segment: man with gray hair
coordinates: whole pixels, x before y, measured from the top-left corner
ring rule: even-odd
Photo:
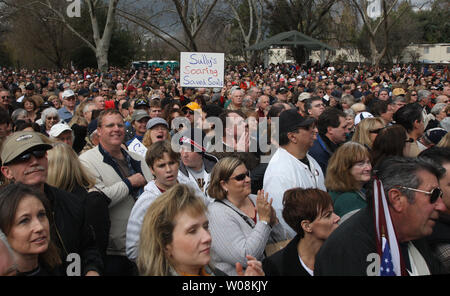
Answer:
[[[234,89],[231,93],[231,100],[230,104],[225,108],[228,110],[239,110],[243,108],[243,106],[244,92],[240,89]]]
[[[14,258],[13,252],[8,242],[5,234],[0,230],[0,276],[13,276],[17,274],[17,267]]]
[[[447,117],[445,110],[448,104],[444,103],[438,103],[436,104],[435,104],[431,110],[431,111],[427,116],[426,120],[428,123],[425,128],[425,132],[426,131],[433,128],[440,127],[440,123],[443,119]]]
[[[258,118],[262,117],[266,117],[270,106],[270,98],[266,95],[261,95],[258,99],[256,107],[256,111],[258,115]]]
[[[445,104],[449,103],[449,97],[445,95],[442,94],[442,95],[437,96],[436,101],[436,103],[445,103]]]
[[[92,120],[92,113],[95,109],[96,111],[96,107],[95,103],[91,102],[85,105],[83,109],[83,114],[84,118],[88,121],[88,125]]]
[[[322,246],[316,257],[314,275],[337,275],[341,276],[356,275],[362,276],[369,275],[430,275],[444,272],[442,265],[433,254],[428,244],[424,238],[431,234],[441,212],[446,210],[438,180],[442,177],[444,171],[442,167],[425,159],[415,158],[392,157],[383,161],[379,166],[376,174],[378,179],[374,183],[372,194],[368,194],[368,206],[355,214],[337,228],[328,238]],[[388,250],[385,242],[389,242],[389,266],[384,265]]]
[[[418,96],[417,103],[422,107],[422,111],[423,117],[425,120],[425,127],[427,126],[428,122],[427,116],[430,112],[431,110],[429,106],[429,104],[431,101],[431,97],[432,93],[430,91],[426,90],[420,90],[417,92]]]

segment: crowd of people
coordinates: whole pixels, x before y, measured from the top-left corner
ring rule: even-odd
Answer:
[[[54,71],[42,69],[36,71],[4,69],[0,72],[0,132],[1,154],[0,220],[0,275],[67,275],[72,258],[79,258],[79,268],[72,275],[86,276],[111,275],[254,275],[258,276],[295,275],[429,275],[450,273],[450,136],[450,79],[448,69],[395,64],[392,68],[307,63],[302,65],[284,64],[251,67],[247,65],[226,66],[223,88],[181,87],[179,69],[144,68],[130,71],[111,67],[106,74],[91,69]],[[383,262],[389,251],[390,261],[387,267]]]

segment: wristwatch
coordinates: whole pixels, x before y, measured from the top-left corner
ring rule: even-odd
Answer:
[[[270,227],[271,227],[269,223],[268,222],[264,220],[260,220],[260,222]]]

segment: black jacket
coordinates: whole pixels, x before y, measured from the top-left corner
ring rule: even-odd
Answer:
[[[262,263],[263,269],[266,276],[311,276],[304,268],[301,264],[299,260],[299,254],[298,256],[297,246],[301,238],[297,235],[290,241],[286,247],[266,258],[264,260]]]
[[[72,190],[73,194],[86,197],[86,217],[88,224],[92,226],[95,236],[95,241],[98,248],[101,254],[104,260],[106,256],[106,250],[108,245],[110,228],[111,224],[109,212],[109,208],[108,207],[111,201],[103,192],[99,191],[93,191],[89,192],[85,189],[80,186],[76,186],[76,188]]]
[[[316,256],[314,272],[315,276],[367,276],[368,266],[374,262],[367,256],[372,253],[377,253],[374,219],[372,212],[372,206],[368,205],[366,208],[362,209],[340,225],[327,239]],[[433,254],[425,239],[419,239],[412,242],[419,251],[428,265],[431,275],[444,273],[443,267]]]
[[[61,257],[64,267],[74,262],[72,261],[67,262],[66,259],[69,254],[74,253],[78,254],[81,258],[81,272],[83,276],[89,271],[96,271],[101,274],[103,267],[103,261],[96,245],[94,233],[92,227],[87,223],[86,214],[86,197],[75,195],[51,186],[45,183],[44,188],[45,194],[50,203],[52,220],[51,225],[51,229],[52,239],[60,250]]]

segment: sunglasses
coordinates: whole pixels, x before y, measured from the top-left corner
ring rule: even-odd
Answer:
[[[411,96],[417,96],[417,94],[416,93],[412,93]]]
[[[45,119],[49,120],[52,120],[59,121],[59,117],[50,117],[50,116]]]
[[[248,170],[246,173],[243,173],[231,178],[231,179],[235,179],[237,181],[241,181],[245,179],[245,178],[250,176],[250,174]]]
[[[194,111],[189,109],[190,110],[185,110],[185,114],[188,115],[186,114],[194,115]]]
[[[10,164],[14,163],[15,164],[28,162],[31,158],[33,156],[37,159],[41,159],[45,156],[47,151],[45,150],[32,150],[34,151],[27,152],[21,155],[20,155],[8,163]]]
[[[385,127],[381,127],[383,128],[373,129],[375,130],[369,130],[369,133],[379,134]]]
[[[439,187],[434,188],[431,192],[429,192],[412,188],[407,187],[399,186],[400,188],[413,191],[422,193],[426,194],[430,196],[430,203],[432,204],[436,202],[438,198],[441,198],[443,194],[443,193]]]

